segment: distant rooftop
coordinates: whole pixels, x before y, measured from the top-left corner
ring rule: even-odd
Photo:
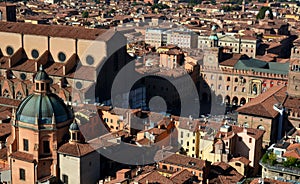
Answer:
[[[263,61],[256,59],[251,58],[251,59],[244,60],[240,60],[234,65],[234,69],[243,70],[251,70],[257,72],[271,73],[276,74],[280,74],[287,75],[289,70],[289,63],[268,62]]]
[[[62,26],[60,25],[39,25],[26,23],[6,22],[0,22],[0,32],[20,33],[32,35],[48,36],[53,37],[74,38],[82,39],[93,40],[97,39],[100,35],[106,32],[108,30],[102,29],[87,29],[83,27]]]

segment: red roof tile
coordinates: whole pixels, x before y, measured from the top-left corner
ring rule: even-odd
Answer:
[[[96,150],[89,145],[90,144],[82,143],[66,143],[60,147],[58,151],[59,153],[64,154],[65,154],[77,157],[81,157],[90,153]]]

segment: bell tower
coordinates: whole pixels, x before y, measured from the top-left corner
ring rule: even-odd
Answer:
[[[300,97],[300,59],[291,59],[289,70],[288,79],[288,86],[287,91],[289,95],[289,96],[296,97]]]

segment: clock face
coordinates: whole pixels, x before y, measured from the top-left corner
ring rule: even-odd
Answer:
[[[207,56],[207,59],[206,64],[211,65],[215,64],[215,57],[210,55],[211,56]]]

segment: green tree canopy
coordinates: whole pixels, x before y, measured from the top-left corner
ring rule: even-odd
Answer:
[[[256,17],[258,19],[264,19],[267,11],[269,11],[269,18],[272,19],[273,19],[273,15],[272,10],[270,7],[264,7],[266,6],[262,7],[261,8],[259,11],[259,12]]]
[[[89,13],[87,11],[83,11],[82,14],[82,18],[88,18],[89,17]]]

